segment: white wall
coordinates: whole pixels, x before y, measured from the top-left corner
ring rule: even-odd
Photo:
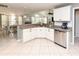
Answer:
[[[47,11],[42,11],[40,12],[39,12],[35,14],[31,17],[32,23],[33,24],[37,24],[41,22],[41,23],[45,23],[46,25],[47,21]]]
[[[56,27],[57,26],[61,26],[63,22],[55,22]],[[68,27],[72,27],[72,21],[71,21],[69,22],[68,23]]]

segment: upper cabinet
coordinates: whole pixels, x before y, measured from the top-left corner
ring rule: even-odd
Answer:
[[[70,21],[71,19],[71,6],[64,6],[66,7],[62,7],[54,9],[54,21]]]

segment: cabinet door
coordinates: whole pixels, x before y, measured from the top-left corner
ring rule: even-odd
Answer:
[[[49,40],[54,41],[54,29],[48,29],[48,36],[47,36]]]
[[[48,28],[38,27],[40,28],[32,28],[32,32],[31,30],[32,35],[32,39],[37,38],[45,38],[49,36],[51,34],[48,32]]]
[[[27,41],[31,40],[31,34],[30,29],[24,29],[23,32],[23,42],[27,42]]]
[[[39,37],[39,29],[37,28],[32,28],[31,31],[31,38],[33,39]]]
[[[61,10],[59,9],[54,9],[54,21],[61,21]]]
[[[71,19],[70,20],[71,16],[71,6],[64,6],[66,7],[62,7],[60,8],[54,9],[54,20],[57,21],[70,21]]]
[[[71,6],[65,6],[67,7],[62,7],[61,10],[62,11],[61,16],[62,19],[60,20],[65,21],[70,21],[71,19],[70,20],[71,16]]]
[[[39,29],[40,35],[39,33],[40,36],[38,37],[46,38],[48,35],[48,28],[43,28],[43,27]]]

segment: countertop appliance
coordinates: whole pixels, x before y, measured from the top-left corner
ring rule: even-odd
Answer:
[[[64,29],[68,29],[67,25],[69,24],[67,22],[63,22],[61,28]]]

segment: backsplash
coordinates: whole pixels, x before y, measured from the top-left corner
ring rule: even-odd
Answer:
[[[55,22],[55,24],[54,22],[55,26],[61,26],[63,22]],[[68,27],[72,27],[72,22],[68,22]]]

